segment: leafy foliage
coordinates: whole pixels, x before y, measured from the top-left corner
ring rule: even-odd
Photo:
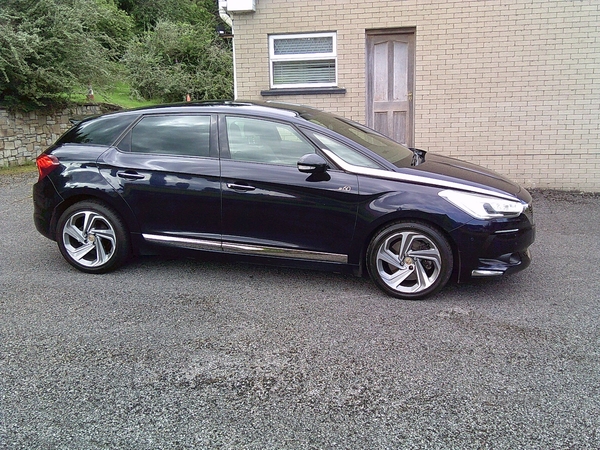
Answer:
[[[129,72],[132,86],[143,98],[159,98],[165,101],[182,101],[188,93],[195,100],[215,99],[232,97],[233,60],[231,50],[224,41],[218,38],[214,26],[208,26],[203,23],[196,24],[176,23],[168,21],[159,21],[152,31],[146,32],[143,38],[131,45],[123,60]]]
[[[166,21],[178,23],[188,23],[193,25],[200,24],[206,24],[216,15],[217,9],[217,4],[216,0],[118,0],[119,7],[131,15],[135,21],[137,29],[142,32],[151,30],[161,21]]]
[[[9,106],[25,108],[39,106],[62,101],[77,88],[90,83],[101,84],[110,79],[114,66],[132,35],[133,23],[127,14],[119,10],[111,0],[5,0],[5,4],[0,11],[0,102]]]
[[[216,36],[217,8],[215,0],[0,0],[0,103],[6,106],[24,109],[60,103],[85,91],[88,83],[101,93],[103,87],[124,81],[130,82],[137,97],[167,101],[180,100],[188,93],[195,99],[209,99],[232,96],[233,66],[231,45]]]

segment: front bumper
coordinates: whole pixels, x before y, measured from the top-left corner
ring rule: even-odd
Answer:
[[[497,277],[510,274],[527,268],[531,262],[531,254],[529,248],[535,240],[535,226],[529,218],[523,215],[522,217],[511,221],[483,223],[470,223],[454,231],[453,237],[459,250],[458,273],[458,281],[466,281],[473,277]]]
[[[502,255],[496,259],[488,259],[480,258],[479,260],[480,264],[478,268],[471,271],[471,277],[493,277],[500,276],[522,270],[528,267],[531,262],[531,254],[529,249],[526,249],[525,251]]]

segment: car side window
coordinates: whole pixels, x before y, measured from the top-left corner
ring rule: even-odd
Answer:
[[[119,136],[138,116],[133,114],[118,114],[98,117],[80,122],[63,135],[56,144],[79,143],[108,146],[112,145]]]
[[[165,115],[161,116],[147,116],[141,119],[117,146],[120,150],[137,153],[167,154],[171,155],[208,157],[210,149],[210,116],[202,115]]]
[[[311,132],[312,136],[317,140],[327,149],[346,162],[352,165],[369,168],[381,168],[381,166],[363,154],[341,143],[322,134],[314,132]]]
[[[282,123],[245,117],[227,116],[226,118],[229,149],[232,160],[295,166],[302,156],[309,153],[315,153],[315,148],[297,131],[291,126]]]

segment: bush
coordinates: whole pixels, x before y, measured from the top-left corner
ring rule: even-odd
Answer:
[[[213,24],[201,23],[196,24],[176,23],[168,21],[159,21],[152,31],[146,32],[141,39],[131,44],[123,59],[128,72],[132,88],[144,98],[157,98],[167,102],[183,100],[188,93],[194,100],[206,100],[233,97],[233,66],[232,53],[227,43],[219,38]]]
[[[3,0],[4,4],[0,12],[0,102],[7,106],[25,109],[63,102],[73,93],[88,84],[101,85],[111,80],[115,63],[119,59],[132,35],[133,23],[126,13],[117,9],[112,0]]]
[[[217,12],[217,0],[118,0],[119,6],[125,11],[134,19],[138,32],[144,32],[153,29],[159,21],[168,21],[178,23],[185,23],[196,24],[207,23]]]

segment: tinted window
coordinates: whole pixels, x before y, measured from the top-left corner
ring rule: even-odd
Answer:
[[[313,136],[327,149],[346,162],[358,166],[370,168],[381,168],[381,166],[361,153],[341,143],[319,133],[312,133]]]
[[[315,112],[301,114],[305,119],[323,126],[352,140],[372,151],[398,167],[405,167],[411,164],[413,156],[413,152],[406,147],[360,124],[325,113]]]
[[[236,160],[295,166],[300,157],[308,153],[314,153],[315,149],[308,141],[291,126],[275,122],[250,118],[230,116],[226,118],[229,147],[231,158]]]
[[[144,117],[125,137],[118,146],[121,150],[139,153],[149,153],[168,154],[188,156],[209,156],[210,142],[210,116],[192,115],[173,115],[169,116],[152,116]]]
[[[110,146],[119,136],[137,117],[134,115],[110,115],[83,121],[72,128],[64,135],[59,139],[58,144],[69,143],[81,143]]]

